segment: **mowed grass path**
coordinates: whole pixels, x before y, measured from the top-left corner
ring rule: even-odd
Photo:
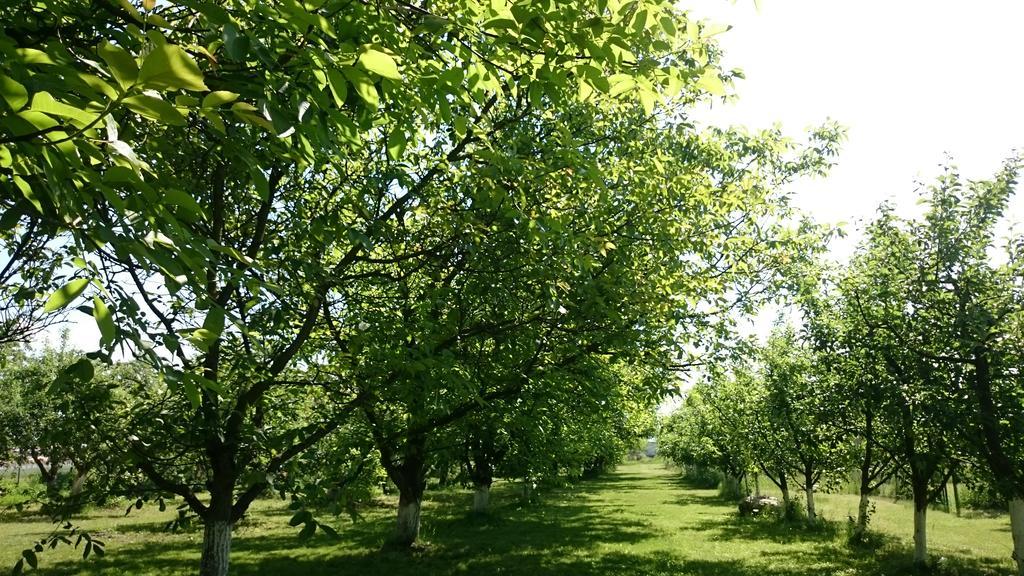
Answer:
[[[337,518],[341,540],[319,535],[304,543],[296,539],[297,529],[286,526],[289,514],[281,501],[263,500],[237,530],[232,553],[232,574],[397,576],[463,574],[546,575],[718,575],[743,576],[894,575],[908,572],[911,515],[908,504],[879,501],[874,526],[884,534],[884,544],[876,550],[852,550],[844,544],[842,526],[811,531],[777,522],[737,518],[734,505],[718,498],[715,491],[692,489],[659,462],[624,463],[616,472],[567,490],[544,493],[540,504],[518,505],[511,486],[498,486],[493,496],[494,510],[488,517],[474,517],[466,512],[472,499],[468,491],[432,492],[424,508],[423,537],[426,545],[412,553],[381,550],[391,527],[393,511],[389,501],[364,512],[365,519],[357,524]],[[80,521],[107,542],[107,556],[83,561],[68,548],[42,553],[39,574],[193,574],[197,567],[201,531],[170,535],[161,529],[172,514],[147,507],[126,517],[123,510],[97,510]],[[940,572],[959,575],[1011,574],[1010,537],[1006,518],[959,518],[934,510],[929,518],[930,539],[935,557],[945,557]],[[0,571],[13,564],[23,547],[53,527],[42,518],[8,514],[0,518]],[[841,521],[856,508],[855,496],[819,495],[819,507],[826,518]]]

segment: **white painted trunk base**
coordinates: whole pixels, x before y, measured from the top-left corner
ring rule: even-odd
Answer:
[[[418,538],[420,527],[420,519],[421,501],[414,501],[399,504],[395,539],[397,543],[405,545],[412,545]]]
[[[487,511],[489,506],[490,486],[477,486],[474,491],[473,506],[474,512],[481,513]]]
[[[816,522],[816,512],[814,498],[814,493],[813,488],[808,488],[805,490],[806,496],[806,500],[808,520],[812,524]]]
[[[927,561],[928,557],[927,546],[927,530],[926,523],[927,507],[920,509],[915,509],[914,514],[914,563],[918,565],[924,565]]]
[[[1024,499],[1020,498],[1016,498],[1009,501],[1009,506],[1011,529],[1014,550],[1013,557],[1016,563],[1018,576],[1024,576]]]
[[[231,523],[224,521],[212,521],[206,523],[204,530],[203,545],[200,569],[200,576],[227,576],[229,567],[229,560],[232,535],[231,530]]]
[[[857,524],[858,524],[858,529],[862,531],[866,529],[868,524],[868,512],[870,505],[869,497],[867,493],[862,493],[859,500]]]

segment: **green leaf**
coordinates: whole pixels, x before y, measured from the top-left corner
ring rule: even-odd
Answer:
[[[171,90],[182,89],[194,91],[204,91],[209,90],[203,80],[203,76],[198,66],[191,56],[178,46],[169,44],[162,44],[154,47],[152,52],[147,55],[140,70],[138,80],[143,87],[161,90]]]
[[[402,78],[395,61],[391,56],[383,52],[368,47],[359,57],[358,64],[366,70],[385,78],[400,81]]]
[[[83,292],[89,283],[90,279],[80,278],[69,282],[53,293],[47,300],[44,306],[44,312],[52,312],[64,308],[69,304]]]
[[[162,99],[147,95],[136,95],[124,99],[123,102],[126,107],[139,114],[150,119],[162,122],[168,125],[181,126],[187,124],[185,116],[180,113],[174,105]]]
[[[222,334],[225,324],[225,314],[223,309],[217,306],[214,306],[210,308],[204,321],[203,328],[218,337]]]
[[[24,561],[23,559],[19,559],[15,565],[12,570],[12,576],[19,576],[23,573]]]
[[[379,95],[374,84],[366,74],[357,68],[347,67],[343,71],[346,78],[352,83],[361,99],[374,111],[379,107]]]
[[[75,363],[65,368],[62,372],[62,377],[71,379],[75,381],[83,383],[91,381],[95,375],[95,370],[91,361],[86,358],[81,358]]]
[[[696,84],[697,88],[704,90],[710,94],[716,96],[724,96],[726,93],[725,85],[720,78],[717,69],[709,68],[701,75]]]
[[[193,220],[202,220],[206,218],[206,214],[202,207],[191,195],[186,192],[176,188],[167,188],[164,198],[166,202],[177,207],[188,215],[189,219]],[[176,211],[180,217],[182,215]]]
[[[239,96],[239,94],[233,92],[220,90],[222,91],[217,91],[211,92],[204,97],[202,101],[202,108],[215,108],[235,101]]]
[[[192,331],[188,338],[189,341],[199,349],[204,352],[209,351],[210,346],[220,337],[220,333],[204,327]]]
[[[241,33],[237,26],[232,22],[228,22],[224,27],[222,35],[226,51],[229,57],[234,60],[244,60],[248,53],[250,46],[250,40],[245,34]]]
[[[195,409],[199,407],[201,402],[201,397],[198,385],[194,380],[187,378],[183,378],[181,381],[183,389],[193,408]]]
[[[123,89],[127,89],[135,83],[139,75],[139,70],[136,61],[126,50],[107,41],[104,41],[99,45],[98,50],[99,55],[107,64],[113,77]]]
[[[400,159],[407,147],[408,141],[403,131],[395,129],[389,134],[387,144],[387,151],[389,156],[396,161]]]
[[[116,333],[116,328],[110,310],[106,305],[98,296],[94,296],[93,301],[93,315],[101,334],[101,345],[106,346],[113,343]]]
[[[58,116],[73,119],[84,125],[96,121],[97,115],[57,101],[47,92],[38,92],[32,97],[31,110],[38,112],[42,112],[54,116]]]
[[[19,48],[14,50],[22,64],[31,65],[37,64],[40,65],[54,65],[54,62],[47,53],[37,49],[31,48]]]
[[[5,75],[0,74],[0,94],[8,104],[13,111],[17,111],[24,107],[28,100],[28,94],[26,88],[20,83]]]
[[[348,93],[347,88],[348,83],[343,74],[338,70],[334,68],[328,68],[326,72],[330,90],[334,98],[336,104],[339,108],[343,107],[345,101]]]

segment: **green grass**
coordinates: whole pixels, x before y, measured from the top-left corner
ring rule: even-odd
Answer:
[[[496,574],[530,576],[565,575],[718,575],[743,576],[892,575],[908,573],[911,514],[908,504],[879,501],[873,527],[881,533],[882,545],[875,550],[853,550],[846,546],[841,522],[856,508],[854,495],[818,495],[820,513],[836,522],[817,530],[761,519],[738,519],[733,505],[717,497],[715,491],[692,489],[657,461],[624,464],[617,472],[566,490],[543,494],[541,504],[518,506],[511,486],[498,484],[492,497],[495,507],[490,515],[477,518],[466,513],[472,498],[467,491],[433,492],[424,506],[423,537],[426,545],[413,552],[385,551],[381,547],[391,528],[393,501],[364,511],[365,521],[355,524],[339,518],[340,542],[319,535],[304,543],[296,539],[297,529],[287,527],[288,513],[280,501],[263,500],[237,530],[232,553],[232,574],[371,575]],[[107,557],[83,561],[69,548],[44,552],[38,574],[193,574],[197,566],[201,532],[167,534],[160,528],[172,516],[147,507],[126,517],[123,509],[95,510],[80,521],[107,542]],[[928,515],[933,556],[944,558],[939,573],[964,576],[1012,573],[1007,518],[960,518],[934,510]],[[22,514],[0,516],[0,562],[14,563],[23,547],[52,528],[45,519]]]

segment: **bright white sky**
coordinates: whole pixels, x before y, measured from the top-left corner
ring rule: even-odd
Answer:
[[[930,183],[948,155],[966,178],[989,178],[1016,149],[1024,152],[1024,81],[1018,71],[1024,48],[1020,26],[1024,19],[1024,2],[1009,0],[760,0],[760,11],[752,0],[690,0],[684,3],[695,17],[734,26],[717,38],[725,53],[724,68],[741,68],[747,77],[734,86],[739,99],[696,116],[703,122],[761,129],[779,123],[793,138],[831,118],[849,129],[837,165],[828,178],[798,182],[794,187],[794,203],[820,223],[845,223],[846,238],[832,242],[831,257],[845,262],[860,239],[859,224],[872,218],[879,204],[891,198],[904,216],[917,214],[917,182]],[[771,308],[741,326],[742,332],[766,336],[779,310]],[[1024,188],[1011,206],[1008,222],[1024,223]],[[678,398],[665,401],[659,412],[666,413],[678,406]],[[693,377],[680,380],[684,390],[693,385]]]
[[[847,222],[850,233],[862,219],[870,219],[881,202],[892,197],[908,216],[916,206],[915,181],[930,182],[948,153],[967,178],[988,178],[1015,149],[1024,150],[1024,84],[1019,67],[1024,54],[1024,2],[1009,0],[761,0],[759,11],[752,0],[693,0],[685,4],[694,16],[734,26],[718,38],[725,52],[724,67],[742,69],[747,77],[736,84],[737,102],[716,105],[706,119],[717,124],[766,128],[777,122],[793,137],[831,117],[847,128],[849,138],[829,179],[798,183],[795,203],[822,223]],[[850,239],[834,245],[833,256],[845,260],[859,236],[851,233]],[[1016,198],[1010,219],[1024,222],[1024,199]]]

